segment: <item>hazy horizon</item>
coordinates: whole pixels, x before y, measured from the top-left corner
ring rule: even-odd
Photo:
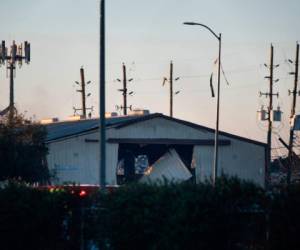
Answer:
[[[215,126],[216,99],[211,98],[209,86],[209,74],[215,70],[213,63],[218,54],[218,41],[206,30],[196,26],[185,26],[181,24],[186,21],[194,21],[203,23],[209,26],[217,33],[222,33],[222,63],[229,85],[221,77],[221,106],[220,129],[229,132],[266,142],[266,124],[256,121],[256,112],[260,106],[268,104],[266,97],[259,98],[258,91],[268,91],[268,81],[264,78],[269,72],[262,64],[269,63],[270,46],[273,42],[275,63],[281,66],[274,71],[274,79],[280,78],[279,82],[274,84],[274,92],[279,92],[279,98],[274,98],[274,109],[279,105],[283,111],[284,122],[276,125],[275,131],[287,140],[289,129],[288,121],[292,98],[287,94],[293,85],[293,76],[287,74],[294,69],[285,60],[295,58],[296,42],[300,40],[299,27],[300,17],[298,13],[300,2],[295,0],[283,1],[257,1],[240,1],[236,0],[220,1],[203,1],[195,0],[183,1],[159,0],[149,1],[134,0],[128,1],[112,0],[106,1],[107,31],[107,111],[115,111],[115,105],[122,105],[122,94],[116,90],[123,86],[115,78],[121,78],[122,62],[126,63],[129,76],[134,79],[127,87],[134,92],[133,97],[128,97],[128,104],[136,108],[142,108],[168,115],[169,109],[169,86],[162,87],[163,77],[168,77],[170,60],[174,62],[174,76],[181,79],[174,83],[174,91],[181,90],[180,94],[174,97],[174,117],[211,127]],[[80,81],[79,68],[84,65],[86,79],[92,82],[86,89],[93,94],[88,100],[88,106],[95,106],[94,116],[98,116],[99,1],[70,0],[60,1],[56,0],[48,1],[14,1],[4,0],[1,2],[2,18],[0,40],[5,40],[8,46],[14,39],[18,43],[29,41],[32,49],[31,64],[16,69],[15,88],[15,101],[18,109],[29,117],[35,115],[37,119],[52,117],[65,118],[73,113],[73,106],[80,107],[81,103],[74,81]],[[6,76],[6,67],[0,67],[0,111],[8,106],[9,99],[9,80]],[[279,149],[273,155],[283,153],[281,146],[274,135],[273,146]],[[298,101],[297,114],[300,109]]]

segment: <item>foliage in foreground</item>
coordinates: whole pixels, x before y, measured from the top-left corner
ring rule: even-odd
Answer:
[[[80,200],[71,194],[63,191],[57,192],[52,192],[40,190],[26,186],[22,184],[10,183],[4,188],[0,189],[0,235],[1,249],[17,250],[21,249],[40,250],[58,250],[77,249],[80,239],[78,238],[80,225],[79,221],[80,205]]]
[[[179,184],[170,184],[162,186],[134,184],[117,189],[112,192],[102,191],[90,196],[83,197],[65,192],[49,192],[14,184],[0,190],[0,238],[3,249],[43,249],[47,250],[54,249],[76,250],[83,246],[87,247],[92,242],[102,249],[111,249],[115,250],[124,249],[219,249],[275,249],[299,249],[300,241],[298,234],[300,230],[300,186],[291,186],[267,193],[262,189],[250,183],[242,182],[234,178],[220,178],[214,188],[208,183],[195,185],[191,183]]]
[[[48,183],[50,176],[46,161],[46,156],[48,152],[47,148],[44,143],[46,136],[46,132],[45,128],[37,124],[29,123],[21,116],[15,116],[13,123],[4,120],[0,124],[0,181],[12,179],[20,180],[32,183],[36,182],[43,183]]]
[[[264,236],[265,218],[263,209],[266,205],[266,197],[263,190],[250,183],[242,183],[235,179],[221,178],[214,189],[209,183],[196,185],[188,183],[178,185],[172,184],[164,186],[134,185],[121,188],[112,194],[97,197],[99,211],[94,218],[99,218],[95,223],[101,248],[114,249],[240,249],[244,246],[252,246],[258,249],[264,245]]]

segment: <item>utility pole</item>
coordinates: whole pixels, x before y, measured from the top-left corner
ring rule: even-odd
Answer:
[[[265,65],[268,69],[269,67],[270,74],[271,75],[264,77],[269,80],[269,92],[264,93],[260,92],[260,96],[264,96],[269,97],[269,105],[267,111],[268,116],[267,119],[268,123],[267,142],[267,148],[266,167],[265,183],[267,187],[269,183],[270,172],[271,162],[271,153],[272,141],[273,115],[273,96],[279,96],[279,93],[275,93],[274,95],[273,90],[274,77],[273,73],[275,67],[276,68],[280,65],[274,65],[274,49],[272,43],[271,45],[270,58],[270,62],[269,66],[266,63]],[[275,82],[276,82],[280,81],[279,80],[278,78]],[[278,112],[282,112],[279,109]]]
[[[84,70],[82,67],[80,70],[81,81],[81,85],[82,89],[81,88],[82,100],[82,114],[85,120],[86,116],[86,102],[85,87],[85,83]]]
[[[221,69],[221,55],[222,35],[223,34],[219,33],[219,36],[216,36],[219,42],[219,47],[218,66],[218,78],[217,97],[217,103],[216,120],[215,139],[214,155],[213,166],[212,177],[213,181],[213,185],[215,186],[216,178],[218,177],[219,161],[219,131],[220,107],[220,88],[221,88],[220,84],[221,80],[220,81]]]
[[[269,88],[269,105],[268,109],[269,113],[268,118],[268,131],[267,138],[268,152],[266,177],[269,179],[267,179],[269,182],[270,172],[271,163],[271,159],[272,135],[272,124],[271,113],[273,109],[273,73],[274,55],[274,51],[272,43],[271,45],[270,65],[270,69]]]
[[[13,120],[15,112],[14,97],[14,73],[15,67],[14,63],[9,63],[9,65],[7,67],[8,71],[9,69],[10,86],[10,91],[9,108],[9,122],[10,124]]]
[[[87,110],[93,110],[93,107],[87,108],[86,105],[86,98],[90,96],[91,94],[92,93],[88,93],[86,96],[86,84],[90,84],[91,82],[92,81],[85,82],[85,79],[84,70],[82,66],[80,69],[80,74],[81,82],[75,81],[75,83],[81,86],[81,89],[75,91],[81,93],[82,107],[83,108],[78,109],[74,107],[73,106],[74,112],[75,114],[77,110],[78,111],[82,111],[82,115],[83,119],[86,119],[87,117]]]
[[[173,87],[173,82],[175,79],[175,81],[179,80],[179,77],[175,78],[174,80],[173,75],[173,63],[171,60],[170,65],[170,72],[169,79],[168,79],[165,77],[164,76],[163,82],[163,86],[164,86],[166,81],[168,81],[170,86],[169,91],[170,91],[169,96],[170,105],[169,107],[170,117],[173,117],[173,99],[174,95],[176,95],[181,92],[180,91],[176,91],[174,94]]]
[[[5,45],[5,41],[2,41],[0,49],[0,66],[5,64],[6,62],[7,67],[6,67],[9,72],[10,85],[9,104],[8,108],[7,108],[2,112],[1,113],[2,115],[9,111],[9,123],[10,125],[13,121],[15,113],[14,92],[14,81],[16,65],[18,63],[20,68],[22,65],[24,59],[25,63],[29,64],[30,60],[30,45],[31,44],[26,41],[24,43],[24,48],[22,44],[21,43],[18,47],[14,40],[11,46],[9,51]],[[24,51],[24,55],[23,57],[23,53]]]
[[[127,82],[126,67],[124,63],[123,63],[122,67],[123,71],[123,109],[124,115],[127,115]]]
[[[290,91],[289,89],[289,95],[292,94],[293,96],[292,106],[291,111],[290,119],[292,120],[294,118],[295,114],[297,94],[298,76],[299,55],[299,44],[297,41],[296,50],[295,69],[295,71],[289,73],[295,76],[294,81],[294,86],[293,91]],[[291,180],[291,175],[292,169],[294,165],[293,154],[293,145],[294,129],[292,126],[290,129],[289,143],[288,152],[288,159],[289,165],[288,163],[287,180],[287,184],[290,184]],[[292,62],[291,59],[290,62]]]
[[[219,140],[218,142],[219,135],[219,131],[220,101],[220,82],[221,62],[221,55],[222,39],[222,35],[220,32],[218,36],[210,27],[201,23],[189,22],[185,22],[182,24],[189,25],[198,25],[205,28],[206,29],[217,39],[219,44],[218,69],[218,84],[217,91],[218,89],[217,96],[217,104],[216,119],[215,140],[214,151],[213,162],[212,175],[212,179],[213,185],[215,185],[215,181],[218,174],[218,164]]]
[[[100,188],[104,191],[106,184],[106,133],[105,128],[106,130],[105,113],[105,78],[106,80],[105,73],[105,17],[105,0],[100,0],[100,4],[99,9],[100,7],[99,41],[99,143],[99,161],[100,159],[99,166],[99,174]]]
[[[171,60],[170,65],[170,76],[169,80],[170,84],[170,117],[173,117],[173,63]]]
[[[131,104],[128,108],[127,103],[127,96],[130,95],[130,96],[135,92],[131,91],[128,94],[127,83],[132,81],[133,79],[134,78],[127,79],[127,73],[126,66],[123,62],[122,66],[123,78],[122,82],[120,79],[118,79],[116,80],[123,83],[123,87],[122,89],[118,89],[118,91],[122,92],[123,98],[123,106],[117,106],[117,108],[123,109],[123,115],[126,116],[127,114],[127,109],[131,109],[132,108]]]

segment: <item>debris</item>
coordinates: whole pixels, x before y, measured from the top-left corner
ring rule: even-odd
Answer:
[[[192,175],[180,158],[176,151],[173,149],[171,149],[167,152],[160,158],[151,166],[146,170],[145,174],[140,180],[140,182],[145,183],[154,183],[152,182],[163,183],[164,181],[177,182],[182,182],[187,180],[191,178],[193,176]]]

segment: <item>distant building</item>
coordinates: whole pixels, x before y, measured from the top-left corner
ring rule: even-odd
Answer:
[[[144,175],[148,175],[152,178],[160,173],[170,180],[183,180],[194,177],[197,182],[205,181],[211,177],[214,151],[214,130],[203,126],[156,113],[147,115],[110,117],[106,119],[107,150],[106,155],[106,183],[112,185],[121,184],[127,181],[143,178]],[[49,148],[48,163],[50,170],[55,171],[57,178],[56,183],[71,182],[86,184],[99,184],[99,145],[98,120],[94,119],[82,120],[52,123],[46,125],[48,133],[47,144]],[[232,176],[237,176],[242,179],[253,181],[259,185],[264,186],[265,178],[266,144],[228,133],[220,132],[219,141],[219,163],[218,176],[222,173]],[[156,168],[151,177],[152,169]],[[159,162],[166,158],[163,162]]]

